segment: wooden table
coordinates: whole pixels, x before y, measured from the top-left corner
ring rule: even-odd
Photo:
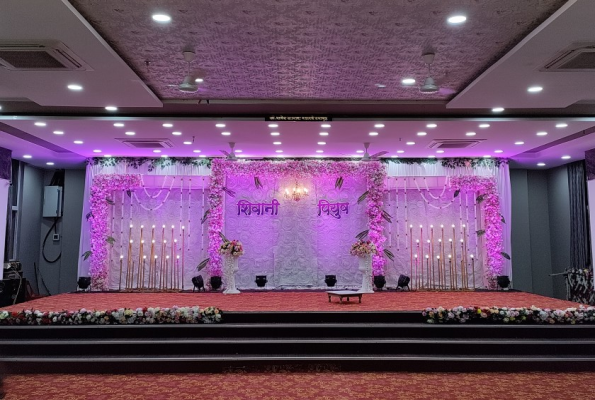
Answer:
[[[346,290],[342,291],[327,291],[326,293],[328,294],[329,302],[331,302],[331,297],[339,297],[341,303],[343,298],[347,298],[347,301],[349,301],[350,297],[358,297],[360,304],[362,297],[363,293],[361,293],[354,291],[349,291]]]

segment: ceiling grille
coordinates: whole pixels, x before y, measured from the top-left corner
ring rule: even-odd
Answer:
[[[166,148],[170,148],[174,145],[167,139],[132,139],[116,138],[124,144],[130,147],[137,148],[144,148],[142,149],[151,148],[155,149]]]
[[[567,72],[580,71],[595,71],[595,45],[583,45],[579,48],[574,48],[565,51],[544,66],[542,71],[563,71]]]
[[[466,140],[456,139],[435,139],[430,143],[429,148],[438,149],[456,149],[469,148],[474,146],[481,142],[483,139]]]
[[[40,42],[0,42],[0,65],[10,70],[23,71],[54,71],[77,70],[90,70],[92,69],[62,43],[55,41],[42,41]]]

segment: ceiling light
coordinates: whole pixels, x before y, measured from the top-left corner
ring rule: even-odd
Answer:
[[[239,150],[235,150],[236,153],[241,153],[244,151],[237,149]]]
[[[177,136],[179,136],[183,134],[181,133],[183,132],[176,131],[172,132],[172,135]]]
[[[126,134],[124,135],[133,136],[135,135],[135,132],[133,131],[128,131],[124,133]]]
[[[276,155],[276,157],[280,158],[284,158],[285,156],[281,154],[277,154],[279,155]]]
[[[155,153],[161,153],[161,150],[156,149],[152,151]]]
[[[281,134],[278,132],[271,132],[271,135],[274,136],[278,136]]]
[[[329,135],[328,132],[320,132],[319,135],[322,136],[328,136]]]
[[[199,156],[199,157],[204,158],[207,156],[202,154],[200,155]]]
[[[491,158],[491,155],[484,155],[483,158]]]
[[[427,124],[426,127],[429,128],[436,128],[437,126],[437,124],[433,123],[429,123],[431,124]]]
[[[316,153],[323,153],[323,150],[316,150]]]
[[[571,158],[571,156],[567,155],[565,155],[561,157],[562,159],[566,160]]]
[[[401,83],[404,85],[412,85],[416,83],[416,80],[413,78],[405,78],[401,80]]]
[[[23,155],[23,158],[27,159],[31,159],[32,157],[33,156],[26,154],[28,155]]]
[[[278,126],[278,124],[269,124],[268,127],[271,128],[277,128]]]
[[[556,123],[556,128],[564,128],[568,126],[568,124],[564,123],[558,123],[557,125]]]
[[[283,143],[281,142],[277,141],[272,143],[275,145],[280,145]]]
[[[386,125],[382,124],[378,123],[380,124],[375,124],[374,127],[377,128],[384,128],[385,126]]]
[[[517,145],[522,145],[525,143],[522,141],[518,141],[513,144]]]
[[[530,93],[537,93],[542,91],[543,89],[543,87],[539,86],[533,86],[531,87],[530,87],[526,90]]]
[[[419,132],[418,131],[417,136],[425,136],[428,134],[425,132]]]
[[[494,153],[503,153],[503,150],[497,149],[499,150],[494,150]]]
[[[397,158],[400,156],[394,155],[392,155],[391,158]]]
[[[493,109],[492,107],[492,112],[497,113],[503,112],[505,109],[502,107],[494,107]]]
[[[93,150],[94,153],[101,153],[101,150],[97,149]]]
[[[356,153],[364,153],[364,151],[362,150],[357,150]]]
[[[485,129],[486,128],[490,127],[490,124],[484,123],[480,124],[479,123],[479,128]]]
[[[195,153],[199,153],[202,151],[200,150],[196,149],[192,151]]]
[[[436,156],[434,155],[429,155],[428,158],[436,158]]]
[[[53,166],[54,164],[54,162],[47,162],[46,164],[50,166]]]
[[[462,15],[453,15],[447,19],[447,23],[455,25],[460,24],[466,21],[466,16]]]
[[[538,131],[536,135],[539,136],[546,136],[547,134],[548,133],[544,131],[540,131],[539,133]]]
[[[282,150],[276,150],[276,153],[281,153],[284,151]]]
[[[184,141],[183,144],[186,145],[190,145],[193,143],[190,141]]]
[[[203,83],[204,81],[204,79],[202,78],[196,78],[195,81],[195,83]]]
[[[40,127],[45,127],[47,124],[44,122],[35,122],[34,125]]]
[[[374,85],[378,88],[384,88],[387,86],[384,84],[378,83]]]
[[[160,155],[161,158],[168,158],[168,155]]]
[[[226,124],[222,123],[217,123],[215,126],[218,128],[222,128],[226,127]]]
[[[377,136],[378,134],[378,132],[369,132],[369,135],[372,136]]]
[[[322,124],[321,127],[324,128],[329,128],[332,126],[329,124]]]
[[[437,150],[436,153],[442,154],[443,152],[444,154],[444,150]]]
[[[2,106],[0,106],[0,110],[2,110]]]
[[[75,84],[70,84],[66,87],[70,90],[73,91],[79,91],[83,90],[83,87],[81,85]]]
[[[467,131],[466,136],[475,136],[476,134],[476,132],[468,132]]]
[[[55,134],[58,135],[62,135],[65,133],[62,131],[57,130],[52,132]]]
[[[72,143],[80,145],[81,144],[83,144],[83,141],[79,140],[76,140]]]
[[[116,111],[119,109],[115,106],[107,106],[106,105],[105,110],[110,111]]]
[[[541,167],[546,166],[546,164],[542,162],[538,163],[537,162],[537,166]]]
[[[407,142],[406,141],[406,145],[411,145],[409,146],[414,145],[415,145],[415,142],[411,141]]]
[[[171,123],[164,123],[162,126],[166,128],[172,128],[173,126],[173,124]]]
[[[226,132],[221,132],[222,135],[227,136],[231,135],[231,132],[225,131]]]
[[[317,142],[318,145],[326,145],[326,142]]]
[[[244,154],[240,154],[241,155],[237,155],[239,156],[237,157],[244,158],[248,156]]]
[[[399,150],[396,152],[400,154],[404,153],[404,150]]]
[[[113,123],[114,127],[123,127],[125,126],[124,123],[114,123],[114,125]]]
[[[166,23],[171,21],[171,17],[169,15],[163,14],[153,14],[152,17],[153,20],[160,23]]]

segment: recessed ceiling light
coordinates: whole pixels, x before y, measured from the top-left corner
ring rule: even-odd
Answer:
[[[207,156],[202,154],[200,155],[199,156],[199,157],[204,158]]]
[[[277,154],[279,155],[276,155],[276,157],[280,158],[284,158],[285,156],[281,154]]]
[[[556,123],[556,128],[564,128],[568,126],[568,124],[564,123],[558,123],[557,125]]]
[[[399,150],[396,152],[400,154],[404,153],[404,150]]]
[[[541,132],[537,132],[536,135],[539,136],[546,136],[548,133],[544,131],[539,131]]]
[[[318,155],[314,155],[314,157],[318,158],[322,158],[323,156],[324,155],[316,154]]]
[[[485,129],[486,128],[490,127],[490,124],[484,123],[480,124],[479,123],[479,128]]]
[[[372,136],[377,136],[378,134],[378,132],[369,132],[369,135]]]
[[[407,142],[406,141],[406,145],[411,145],[409,146],[414,145],[415,145],[415,142],[411,141]]]
[[[172,128],[173,126],[173,124],[171,123],[164,123],[162,126],[166,128]]]
[[[153,14],[152,17],[153,20],[160,23],[166,23],[171,21],[171,17],[169,15],[165,14]]]
[[[168,158],[168,155],[160,155],[161,158]]]
[[[218,128],[222,128],[226,127],[226,124],[222,123],[217,123],[215,126]]]
[[[436,156],[434,155],[429,155],[428,158],[436,158]]]
[[[374,85],[378,88],[384,88],[387,86],[384,84],[378,83]]]
[[[110,111],[116,111],[119,109],[115,106],[107,106],[106,105],[105,110]]]
[[[80,145],[81,144],[83,144],[83,141],[79,140],[76,140],[72,143]]]
[[[124,123],[114,123],[114,125],[113,123],[114,127],[123,127],[125,126]]]
[[[437,126],[437,124],[433,123],[429,123],[431,124],[427,124],[426,127],[429,128],[436,128]]]
[[[316,150],[316,153],[323,153],[323,150]]]
[[[282,143],[283,142],[277,141],[272,143],[275,145],[281,145]]]
[[[513,144],[517,145],[522,145],[525,143],[522,141],[518,141]]]
[[[400,156],[396,155],[392,155],[391,158],[397,158]]]
[[[377,128],[384,128],[385,126],[384,124],[378,123],[380,124],[375,124],[374,127]]]
[[[318,145],[326,145],[326,142],[317,142]]]
[[[126,134],[124,135],[133,136],[135,135],[135,132],[133,131],[128,131],[124,133]]]
[[[541,167],[546,166],[546,164],[542,162],[538,163],[537,162],[537,166]]]
[[[543,87],[539,86],[533,86],[531,87],[530,87],[526,90],[530,93],[537,93],[542,91],[543,89]]]
[[[182,135],[182,132],[177,131],[173,131],[175,132],[172,132],[172,135],[178,136]]]
[[[195,81],[195,83],[203,83],[204,81],[204,79],[202,78],[196,78]]]
[[[329,124],[322,124],[321,127],[324,128],[329,128],[332,126]]]
[[[239,154],[238,157],[243,158],[247,157],[247,155],[243,154]]]
[[[413,78],[405,78],[401,80],[401,83],[404,85],[412,85],[416,83],[416,80]]]
[[[569,159],[572,157],[568,155],[565,155],[561,157],[562,159],[567,160],[565,159]]]
[[[93,150],[94,153],[101,153],[102,151],[98,149]]]
[[[244,151],[237,149],[239,150],[233,150],[237,153],[241,153]]]
[[[195,153],[199,153],[202,151],[200,150],[196,149],[192,151]]]
[[[319,135],[322,136],[328,136],[329,135],[328,132],[320,132]]]
[[[274,136],[278,136],[281,134],[278,132],[271,132],[271,135]]]
[[[428,134],[425,132],[419,132],[418,131],[417,136],[425,136]]]
[[[221,132],[222,135],[227,136],[231,135],[231,132],[225,131],[226,132]]]
[[[503,150],[497,149],[499,150],[494,150],[494,153],[503,153]]]
[[[193,143],[190,141],[184,141],[183,144],[186,145],[190,145]]]
[[[161,150],[156,149],[152,151],[155,153],[161,153]]]
[[[505,109],[502,107],[494,107],[493,109],[492,107],[492,112],[497,113],[503,112]]]
[[[83,90],[83,87],[81,85],[75,84],[70,84],[66,87],[70,90],[73,91],[79,91]]]
[[[62,135],[65,133],[62,131],[57,130],[52,132],[55,134],[58,135]]]
[[[35,122],[34,125],[40,127],[45,127],[47,124],[44,122]]]
[[[484,155],[483,158],[491,158],[491,155]]]
[[[475,136],[476,134],[476,132],[468,132],[467,131],[466,136]]]
[[[2,106],[0,106],[0,110],[2,110]]]
[[[31,159],[33,157],[31,155],[25,154],[27,155],[23,155],[23,158],[27,159]]]
[[[276,150],[276,153],[281,153],[284,151],[282,150]]]
[[[364,153],[364,151],[362,150],[357,150],[356,153]]]
[[[437,150],[436,153],[442,154],[443,152],[444,154],[444,150]]]
[[[47,162],[46,164],[50,166],[53,166],[54,164],[54,162]]]
[[[447,23],[455,25],[460,24],[466,21],[466,16],[462,15],[453,15],[447,19]]]
[[[277,128],[278,126],[278,124],[268,124],[268,127],[271,128]]]

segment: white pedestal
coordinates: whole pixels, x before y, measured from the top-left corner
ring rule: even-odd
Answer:
[[[356,292],[361,293],[374,293],[372,285],[372,259],[371,255],[367,255],[369,256],[359,257],[359,269],[362,273],[362,284],[361,288]]]
[[[223,292],[223,294],[240,294],[241,292],[236,288],[235,277],[235,273],[239,270],[238,263],[238,257],[231,256],[225,255],[223,261],[223,266],[224,284],[226,285],[226,289]]]

